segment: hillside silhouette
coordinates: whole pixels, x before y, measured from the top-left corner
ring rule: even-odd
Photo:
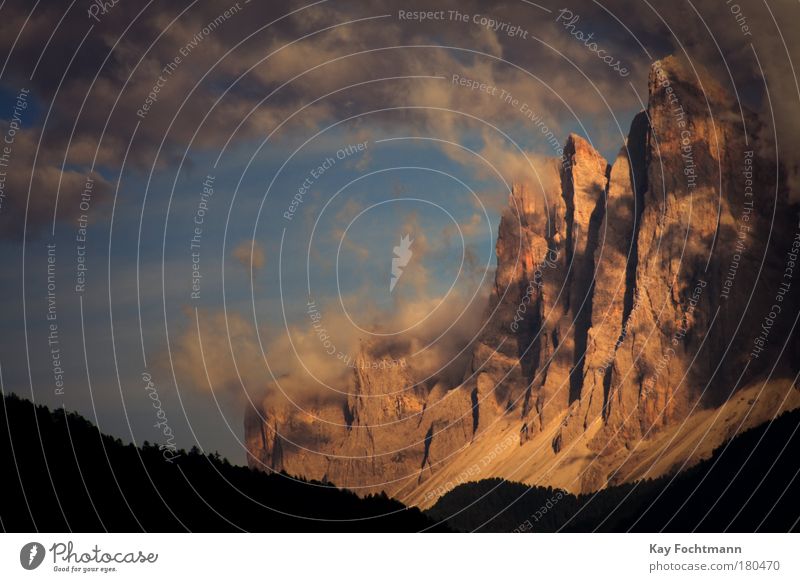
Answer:
[[[607,488],[596,493],[576,496],[550,488],[532,487],[499,479],[490,479],[460,485],[440,499],[428,512],[434,519],[443,520],[458,531],[510,532],[514,531],[553,532],[557,531],[578,532],[661,532],[780,532],[797,531],[800,517],[800,480],[797,460],[800,456],[800,409],[783,414],[773,421],[744,432],[714,451],[712,457],[677,475]]]
[[[714,452],[712,457],[675,476],[610,487],[599,492],[577,496],[556,490],[493,479],[459,485],[425,513],[380,494],[362,498],[328,483],[306,481],[283,474],[269,474],[232,464],[217,454],[205,455],[198,450],[182,451],[169,463],[156,445],[138,447],[101,433],[94,425],[76,413],[39,406],[13,395],[3,397],[0,419],[8,428],[0,431],[0,459],[5,477],[0,504],[0,523],[4,531],[149,532],[306,531],[418,531],[549,532],[632,531],[775,532],[796,531],[800,510],[796,502],[800,492],[796,459],[800,453],[800,409],[783,414],[772,422],[744,432]]]
[[[231,464],[217,454],[206,455],[195,449],[181,453],[168,463],[156,445],[137,447],[102,433],[95,426],[78,414],[36,406],[30,401],[11,395],[3,397],[0,424],[8,424],[0,433],[0,464],[3,468],[4,481],[0,501],[0,524],[4,531],[87,532],[223,532],[236,531],[281,532],[304,531],[419,531],[437,525],[417,509],[410,509],[382,494],[363,498],[326,483],[304,481],[279,474],[267,474]]]

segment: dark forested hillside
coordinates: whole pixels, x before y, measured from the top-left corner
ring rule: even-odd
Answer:
[[[800,482],[794,461],[800,454],[800,411],[788,412],[771,423],[748,431],[715,452],[713,457],[676,476],[609,488],[598,493],[576,496],[556,490],[491,479],[457,486],[425,514],[381,495],[362,498],[329,484],[303,481],[281,474],[268,474],[233,465],[216,455],[182,451],[170,462],[155,445],[137,447],[100,433],[96,427],[77,414],[48,409],[12,395],[1,398],[0,429],[0,462],[4,477],[0,507],[0,522],[4,531],[416,531],[424,530],[491,531],[788,531],[797,529]]]
[[[715,451],[711,458],[678,475],[605,489],[597,493],[577,496],[548,488],[532,487],[496,479],[463,484],[444,496],[428,513],[437,520],[444,520],[455,529],[463,531],[525,531],[542,532],[565,531],[581,532],[596,531],[685,532],[689,531],[782,532],[798,530],[800,483],[796,461],[800,453],[800,410],[784,413],[774,421],[743,433]]]
[[[0,465],[4,479],[0,496],[0,521],[4,531],[240,531],[417,531],[436,525],[423,514],[384,496],[360,497],[327,484],[306,482],[277,474],[270,475],[233,465],[218,456],[182,451],[169,462],[155,445],[137,447],[100,433],[96,427],[77,414],[48,409],[12,395],[2,398],[0,417]]]

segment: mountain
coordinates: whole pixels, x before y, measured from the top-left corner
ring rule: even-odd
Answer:
[[[647,109],[636,115],[617,158],[610,165],[584,137],[569,135],[562,156],[539,169],[536,183],[514,185],[498,229],[496,274],[481,335],[471,344],[471,360],[460,385],[415,385],[411,369],[370,366],[380,355],[366,343],[353,370],[354,390],[343,399],[300,414],[269,399],[246,410],[245,429],[250,467],[328,481],[364,493],[383,491],[407,504],[428,507],[461,483],[494,477],[581,494],[686,470],[740,432],[800,406],[800,391],[795,384],[799,343],[793,331],[798,317],[798,284],[791,284],[798,246],[798,216],[757,117],[742,108],[709,74],[673,56],[651,66]]]
[[[269,475],[230,464],[216,454],[206,455],[194,449],[164,456],[157,446],[145,444],[140,447],[123,444],[120,440],[104,434],[81,416],[61,409],[51,411],[14,395],[0,397],[0,416],[5,427],[0,433],[0,463],[5,475],[0,503],[0,525],[5,532],[185,532],[224,532],[253,531],[264,532],[419,531],[423,530],[448,531],[420,513],[384,496],[361,497],[323,482],[309,482],[278,474]]]

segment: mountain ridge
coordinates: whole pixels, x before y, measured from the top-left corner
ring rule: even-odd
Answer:
[[[300,424],[270,402],[247,409],[245,423],[249,466],[332,481],[361,492],[385,491],[406,503],[426,507],[461,474],[508,478],[521,475],[523,483],[556,486],[579,494],[693,465],[743,427],[752,427],[800,404],[790,359],[798,353],[798,342],[765,344],[761,358],[750,355],[764,306],[776,295],[771,281],[780,280],[796,208],[789,205],[787,188],[768,169],[775,162],[757,147],[754,121],[743,109],[740,120],[732,111],[733,100],[716,81],[695,79],[694,70],[679,58],[669,56],[650,67],[648,108],[634,117],[625,145],[610,164],[585,139],[573,133],[568,137],[563,158],[543,164],[539,183],[559,186],[537,190],[526,184],[514,184],[498,230],[496,274],[486,311],[488,323],[472,346],[472,355],[462,383],[454,388],[416,385],[410,370],[355,370],[355,389],[341,406],[323,407]],[[785,317],[773,322],[773,338],[789,338],[792,321]],[[799,304],[796,289],[781,298],[788,314]],[[774,191],[773,209],[754,204]],[[371,358],[368,346],[359,358]]]

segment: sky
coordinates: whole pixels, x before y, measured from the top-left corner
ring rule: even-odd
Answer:
[[[793,3],[740,1],[740,19],[722,2],[577,2],[568,8],[553,2],[293,2],[120,2],[101,10],[94,2],[4,2],[0,8],[0,172],[0,250],[6,267],[0,271],[0,369],[3,390],[82,413],[106,432],[132,442],[162,440],[165,417],[179,445],[218,452],[243,463],[242,422],[245,403],[280,381],[298,401],[319,396],[318,386],[341,391],[346,361],[328,353],[354,355],[364,337],[391,337],[421,348],[434,343],[445,351],[459,345],[479,321],[493,277],[496,230],[512,184],[525,182],[544,195],[558,186],[541,182],[542,167],[559,154],[571,131],[587,138],[610,162],[617,156],[634,115],[646,106],[648,71],[654,60],[675,52],[690,57],[701,80],[710,75],[739,96],[790,153],[800,133],[796,117],[783,115],[800,95],[789,56],[798,54],[798,38],[784,38],[777,27]],[[392,289],[393,258],[406,235],[412,255]],[[783,158],[791,181],[800,166],[791,153]],[[156,417],[149,382],[153,381],[163,415]],[[773,115],[783,120],[780,128],[770,128]]]

